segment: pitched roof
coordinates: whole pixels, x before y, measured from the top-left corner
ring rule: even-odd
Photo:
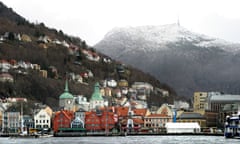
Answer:
[[[147,109],[133,109],[134,115],[143,116],[145,116],[147,111]]]
[[[116,111],[118,116],[120,117],[124,117],[128,116],[129,107],[116,107]]]

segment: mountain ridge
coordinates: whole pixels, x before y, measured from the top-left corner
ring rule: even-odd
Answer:
[[[107,54],[111,57],[136,67],[155,76],[160,80],[173,86],[180,95],[192,95],[194,91],[222,91],[230,93],[235,93],[239,92],[234,84],[240,85],[238,82],[238,76],[237,71],[240,69],[236,68],[239,64],[240,44],[226,41],[217,38],[213,38],[202,34],[193,33],[182,27],[176,24],[169,24],[171,25],[157,26],[149,26],[131,27],[129,32],[129,27],[126,28],[114,29],[108,33],[105,38],[95,45],[96,49],[103,53]],[[234,87],[230,89],[229,85]]]

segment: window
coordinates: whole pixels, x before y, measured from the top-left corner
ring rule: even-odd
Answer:
[[[38,120],[36,120],[36,123],[38,123]]]
[[[45,120],[43,120],[43,123],[45,123]]]

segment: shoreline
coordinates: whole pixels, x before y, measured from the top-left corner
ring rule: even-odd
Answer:
[[[102,137],[110,137],[127,136],[172,136],[170,135],[178,136],[182,136],[186,135],[193,136],[224,136],[224,134],[222,133],[159,133],[161,134],[157,133],[132,133],[124,134],[126,133],[116,134],[90,134],[74,133],[57,133],[52,136],[57,137],[94,137],[92,136],[97,137],[95,136]]]
[[[127,133],[129,134],[124,133],[110,134],[112,133],[107,134],[103,133],[55,133],[54,135],[42,136],[46,138],[51,137],[116,137],[133,136],[187,136],[185,135],[192,136],[224,136],[224,134],[222,133]],[[41,135],[36,136],[32,135],[26,136],[22,136],[18,134],[0,134],[0,137],[6,137],[23,138],[41,138]]]

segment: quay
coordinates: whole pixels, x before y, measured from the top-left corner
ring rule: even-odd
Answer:
[[[173,135],[180,136],[184,135],[195,136],[222,136],[225,134],[221,133],[113,133],[115,134],[111,133],[107,133],[109,134],[103,133],[56,133],[52,136],[57,137],[79,137],[84,136],[82,137],[93,136],[99,136],[103,137],[104,136],[108,137],[109,135],[109,137],[120,136],[156,136]]]

